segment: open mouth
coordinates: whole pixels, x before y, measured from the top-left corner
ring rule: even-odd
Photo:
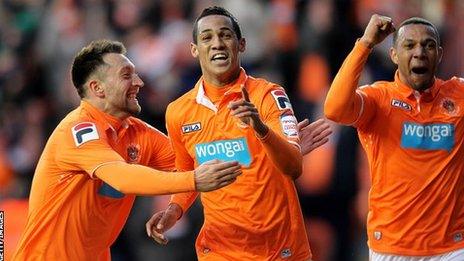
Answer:
[[[223,61],[227,60],[228,56],[226,54],[222,53],[218,54],[216,54],[212,56],[211,61]]]
[[[413,67],[411,71],[415,74],[417,74],[422,75],[427,73],[428,72],[428,68],[426,67]]]
[[[128,99],[133,101],[137,101],[137,93],[130,93],[132,94],[128,94],[127,97]]]

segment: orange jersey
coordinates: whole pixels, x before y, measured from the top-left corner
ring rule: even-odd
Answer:
[[[135,196],[121,193],[99,179],[93,176],[94,170],[106,163],[120,161],[144,165],[163,170],[172,170],[174,166],[174,156],[168,139],[165,135],[138,119],[130,117],[122,122],[100,111],[88,103],[83,101],[79,107],[67,115],[57,127],[49,139],[37,166],[32,185],[29,204],[29,210],[26,227],[18,246],[14,260],[110,260],[109,248],[120,232],[130,212]],[[126,173],[129,180],[131,173]]]
[[[339,120],[344,123],[354,119],[353,125],[357,127],[360,140],[366,152],[369,163],[372,185],[369,195],[369,211],[367,221],[369,247],[376,252],[399,255],[430,256],[464,248],[464,163],[462,159],[464,155],[464,80],[456,77],[446,81],[435,79],[434,85],[422,93],[415,91],[400,81],[397,71],[394,82],[377,82],[371,85],[362,87],[355,91],[359,76],[369,53],[368,49],[358,42],[346,60],[333,83],[326,102],[329,108],[338,102],[342,96],[356,99],[353,113],[344,113],[340,107]]]
[[[190,170],[207,160],[218,159],[226,161],[235,160],[241,162],[243,173],[234,183],[218,190],[201,194],[201,199],[204,209],[205,220],[196,242],[196,249],[199,260],[308,260],[311,255],[299,202],[293,180],[279,171],[264,150],[262,141],[257,138],[253,129],[243,124],[236,118],[231,115],[227,105],[232,100],[241,99],[241,86],[245,86],[249,94],[251,102],[256,106],[262,120],[278,137],[298,146],[299,142],[296,121],[287,96],[283,88],[262,79],[258,79],[248,76],[242,71],[239,78],[215,104],[206,96],[202,78],[193,89],[169,105],[166,114],[167,129],[176,155],[176,167],[180,170]],[[180,205],[185,212],[196,197],[196,193],[175,194],[171,201]]]

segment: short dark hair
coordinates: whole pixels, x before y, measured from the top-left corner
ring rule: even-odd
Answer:
[[[71,73],[72,81],[80,97],[83,98],[85,95],[84,83],[88,80],[89,76],[93,73],[100,67],[106,64],[103,59],[104,55],[109,53],[126,54],[126,48],[121,42],[104,39],[100,40],[93,41],[88,45],[78,52],[74,59],[72,66]]]
[[[428,26],[432,28],[436,36],[436,38],[438,46],[440,46],[440,38],[439,33],[437,29],[434,24],[427,20],[423,18],[417,17],[412,17],[408,19],[407,19],[400,24],[400,25],[394,33],[393,36],[393,44],[395,47],[397,43],[398,33],[400,28],[406,25],[413,24],[420,24]]]
[[[225,8],[217,6],[211,6],[213,7],[208,7],[203,10],[199,16],[195,20],[192,34],[193,38],[193,42],[196,44],[197,43],[198,29],[198,22],[201,18],[212,15],[221,15],[230,18],[233,26],[233,29],[238,39],[242,39],[242,35],[240,27],[238,21],[235,16],[234,16],[228,11]]]

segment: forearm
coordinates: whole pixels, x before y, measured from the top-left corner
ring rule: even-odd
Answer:
[[[181,209],[181,216],[189,209],[195,200],[199,193],[197,192],[185,192],[187,193],[182,193],[171,195],[171,199],[169,204],[177,204]]]
[[[358,41],[353,49],[344,62],[332,83],[327,95],[324,106],[324,113],[327,118],[333,121],[344,124],[351,124],[357,120],[362,104],[361,97],[356,92],[361,74],[371,49],[367,47],[364,43]]]
[[[140,165],[130,164],[123,162],[113,162],[99,166],[93,174],[117,190],[125,194],[148,195],[155,195],[170,194],[191,191],[195,191],[194,171],[182,172],[168,172],[160,171]]]
[[[299,149],[296,145],[290,143],[286,140],[280,136],[275,133],[271,128],[264,137],[260,139],[264,147],[266,154],[272,161],[277,168],[284,174],[289,176],[293,179],[297,178],[301,175],[302,171],[302,157],[301,153]]]

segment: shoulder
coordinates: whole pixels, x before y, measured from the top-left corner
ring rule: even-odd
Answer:
[[[171,109],[176,108],[180,108],[186,105],[187,104],[191,103],[192,100],[195,100],[196,96],[197,90],[196,88],[193,88],[170,103],[169,102],[168,109]]]
[[[67,114],[63,120],[58,124],[57,129],[62,129],[66,130],[73,129],[78,129],[88,125],[100,126],[102,124],[95,119],[91,117],[92,116],[80,107],[79,107]]]
[[[72,145],[77,147],[89,141],[93,140],[97,140],[101,138],[105,135],[104,126],[99,122],[94,119],[84,111],[78,108],[70,113],[60,122],[52,135],[53,139],[50,140],[55,140],[62,146]]]
[[[393,90],[392,86],[396,83],[388,81],[377,81],[375,82],[370,84],[364,85],[358,87],[358,91],[360,91],[365,94],[369,95],[370,94],[385,94]]]
[[[293,113],[293,108],[290,100],[284,88],[278,84],[271,82],[261,78],[252,78],[250,85],[252,89],[250,92],[250,97],[257,107],[262,108],[273,108],[277,109],[281,111],[291,110]]]
[[[442,80],[437,78],[436,80],[440,82],[440,91],[442,95],[448,96],[461,99],[464,98],[464,79],[459,77],[453,77],[447,80]]]
[[[154,127],[150,124],[138,118],[134,117],[130,117],[129,120],[131,125],[136,131],[136,133],[141,133],[139,134],[146,133],[150,133],[158,135],[158,134],[164,136],[165,134],[161,131]]]
[[[166,116],[168,117],[172,117],[172,116],[177,114],[181,114],[181,112],[188,110],[190,105],[195,104],[195,98],[196,90],[192,89],[175,100],[168,104],[166,111]]]
[[[257,78],[249,76],[247,82],[248,85],[249,83],[250,89],[257,90],[261,91],[262,93],[266,93],[270,91],[275,89],[279,89],[284,90],[284,88],[278,84],[271,82],[263,78]]]
[[[249,91],[251,98],[256,101],[263,101],[264,97],[270,95],[276,100],[281,97],[288,99],[287,95],[284,88],[278,84],[274,83],[262,78],[255,78],[249,76],[247,83],[247,88]]]
[[[460,88],[464,88],[464,78],[454,76],[450,79],[446,81],[444,81],[444,84],[451,84]]]

